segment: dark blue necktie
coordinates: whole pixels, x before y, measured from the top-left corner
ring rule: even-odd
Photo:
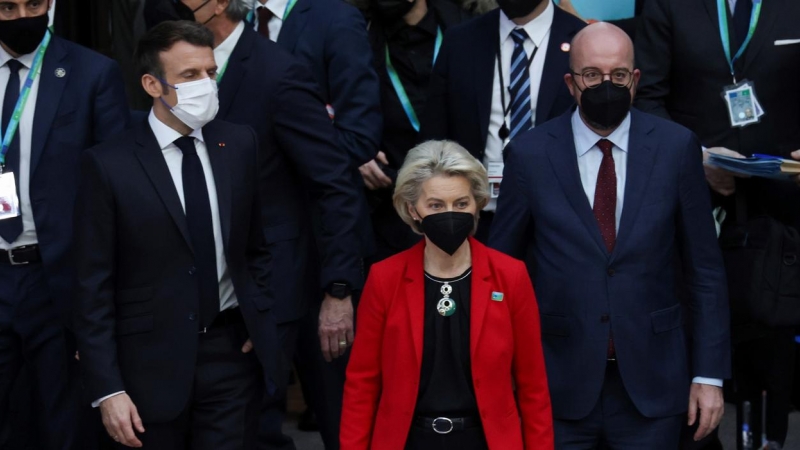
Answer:
[[[529,62],[524,46],[524,42],[528,36],[524,29],[516,29],[511,32],[511,36],[514,42],[514,49],[512,56],[510,70],[510,82],[509,86],[511,101],[511,105],[510,112],[511,116],[510,123],[510,133],[509,138],[512,139],[519,133],[530,129],[532,113],[531,108],[530,89]]]
[[[14,112],[16,105],[20,95],[21,87],[19,72],[23,64],[14,59],[10,59],[6,64],[10,71],[9,77],[5,91],[2,109],[2,122],[0,125],[4,139],[8,129],[8,125]],[[5,173],[12,172],[14,173],[17,186],[17,193],[19,193],[19,175],[20,143],[19,130],[17,130],[8,150],[5,159]],[[22,232],[23,230],[21,215],[16,217],[0,220],[0,235],[7,243],[13,243]]]
[[[212,216],[207,186],[203,169],[192,137],[185,136],[178,139],[173,143],[183,152],[182,173],[185,209],[189,232],[195,256],[195,269],[194,276],[197,277],[199,295],[200,323],[201,328],[210,326],[220,309],[219,289],[216,258],[216,251],[212,220]]]
[[[752,0],[737,0],[732,14],[734,25],[734,44],[730,50],[734,55],[739,49],[745,40],[749,30],[752,10]]]

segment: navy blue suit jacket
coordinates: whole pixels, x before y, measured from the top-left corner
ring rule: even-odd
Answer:
[[[571,124],[571,112],[523,134],[511,143],[490,241],[492,247],[527,261],[539,304],[544,351],[554,414],[557,419],[576,420],[588,415],[599,399],[607,361],[607,342],[612,328],[620,375],[629,394],[639,411],[646,417],[663,417],[686,412],[690,381],[695,376],[724,379],[730,376],[730,345],[728,305],[724,269],[712,219],[710,198],[702,166],[702,154],[699,142],[689,129],[633,109],[632,113],[624,202],[615,249],[609,255],[581,182]],[[676,262],[681,261],[687,287],[694,340],[689,357],[675,278]]]
[[[497,9],[447,31],[430,82],[428,99],[422,120],[421,140],[438,139],[454,140],[464,147],[475,157],[482,161],[485,150],[491,111],[494,74],[497,63],[500,11]],[[569,53],[562,50],[562,44],[571,42],[573,36],[587,24],[556,6],[554,15],[536,109],[535,125],[539,125],[561,114],[573,105],[574,101],[565,84],[563,78],[569,69]]]
[[[309,198],[320,213],[321,286],[327,286],[330,282],[345,281],[358,290],[363,284],[360,261],[358,226],[360,192],[353,182],[350,159],[347,153],[336,145],[336,132],[326,111],[315,82],[305,66],[282,48],[248,28],[244,32],[235,47],[219,87],[220,109],[217,117],[231,122],[248,125],[256,131],[260,147],[261,170],[259,183],[262,201],[262,218],[266,239],[273,257],[274,282],[272,288],[278,303],[274,309],[279,323],[301,318],[307,308],[313,270],[309,261],[312,245]]]
[[[31,147],[30,196],[40,250],[51,294],[62,314],[66,315],[73,292],[74,283],[70,252],[73,235],[73,214],[80,177],[80,158],[83,151],[123,131],[129,124],[129,114],[122,76],[118,66],[115,62],[97,53],[54,35],[44,57],[40,76],[38,96],[35,106]]]

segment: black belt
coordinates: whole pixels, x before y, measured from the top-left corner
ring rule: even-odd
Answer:
[[[236,324],[243,323],[244,320],[239,307],[225,309],[217,314],[217,315],[209,326],[199,330],[198,334],[204,334],[213,329],[221,328]]]
[[[454,431],[460,431],[469,428],[473,428],[482,426],[479,418],[475,416],[470,417],[454,418],[441,417],[435,418],[429,418],[417,416],[414,421],[415,426],[423,428],[428,428],[439,434],[448,434]]]
[[[9,250],[0,251],[0,265],[10,265],[12,266],[25,265],[33,263],[37,263],[41,261],[41,257],[38,244],[17,247]]]

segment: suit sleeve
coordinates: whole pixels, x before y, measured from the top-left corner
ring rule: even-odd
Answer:
[[[253,152],[251,176],[252,182],[248,184],[253,187],[254,192],[251,210],[251,220],[248,232],[247,259],[249,270],[258,286],[270,300],[274,299],[273,293],[269,289],[271,275],[270,272],[272,261],[264,235],[261,219],[261,202],[259,193],[259,189],[254,188],[257,184],[259,163],[258,140],[254,131],[249,126],[248,129],[252,138]]]
[[[334,124],[338,133],[337,140],[340,147],[346,149],[356,168],[376,158],[383,128],[380,100],[380,84],[372,62],[372,54],[364,20],[357,9],[348,7],[342,18],[332,24],[332,28],[327,40],[325,53],[328,72],[328,86],[331,102],[335,112]]]
[[[451,34],[445,33],[442,47],[431,74],[427,92],[427,98],[423,115],[420,119],[421,123],[419,142],[447,139],[449,135],[448,122],[448,80],[450,43],[452,38]]]
[[[86,151],[82,157],[82,181],[76,201],[75,228],[77,286],[73,309],[73,320],[87,397],[87,403],[125,389],[118,364],[115,333],[114,277],[116,240],[115,219],[115,204],[108,176],[94,151]]]
[[[513,373],[516,386],[516,393],[521,414],[524,448],[528,450],[545,450],[554,448],[554,436],[550,398],[541,340],[538,307],[532,284],[524,264],[519,262],[514,293],[510,300],[514,341]]]
[[[356,187],[349,157],[336,143],[336,132],[331,124],[312,78],[300,64],[293,64],[282,79],[281,86],[276,96],[277,109],[274,115],[275,125],[274,135],[285,155],[299,171],[309,187],[311,198],[321,215],[321,232],[317,234],[322,254],[321,286],[326,286],[333,282],[342,281],[357,289],[363,285],[360,262],[360,240],[358,234],[359,205],[363,204],[361,190]]]
[[[666,119],[671,119],[666,108],[666,102],[670,92],[670,77],[673,54],[672,41],[672,29],[668,1],[662,0],[649,0],[645,6],[637,28],[635,45],[636,65],[641,72],[641,77],[637,91],[635,102],[635,106],[642,111],[654,114]]]
[[[116,62],[110,61],[99,76],[99,84],[95,93],[94,116],[93,124],[94,128],[94,146],[126,130],[130,122],[130,113],[124,87],[124,81],[119,67]]]
[[[358,308],[356,340],[355,340],[347,369],[340,429],[341,450],[369,450],[382,389],[382,371],[381,366],[386,314],[385,305],[379,291],[386,292],[386,286],[379,290],[382,283],[377,279],[381,273],[377,267],[369,275]]]
[[[721,252],[717,241],[710,198],[703,171],[701,147],[696,137],[691,134],[684,147],[680,173],[679,186],[680,203],[678,229],[685,281],[689,291],[690,312],[692,316],[693,338],[692,359],[693,377],[726,379],[731,377],[731,349],[726,280]]]
[[[505,165],[495,217],[492,224],[489,242],[490,247],[519,259],[525,259],[525,252],[531,239],[529,232],[531,225],[531,218],[530,207],[525,189],[523,176],[524,166],[522,159],[512,143],[507,146],[508,154],[508,160]]]

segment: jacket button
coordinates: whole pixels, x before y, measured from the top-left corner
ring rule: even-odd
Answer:
[[[190,276],[195,274],[197,270],[196,267],[191,267],[188,272]]]
[[[190,321],[194,321],[197,320],[197,314],[195,313],[190,313],[188,317],[188,318]]]
[[[608,276],[613,277],[615,274],[615,270],[613,268],[609,268],[607,271]]]
[[[609,315],[605,314],[603,315],[602,315],[600,319],[601,323],[608,323],[610,320]]]

